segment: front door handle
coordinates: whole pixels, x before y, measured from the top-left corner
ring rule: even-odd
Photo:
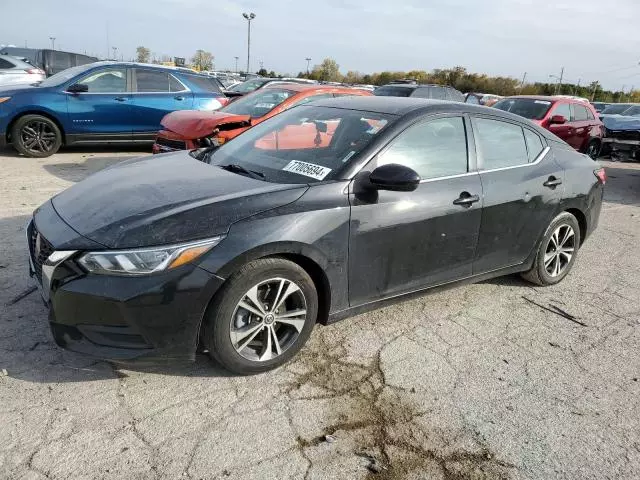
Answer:
[[[459,205],[467,208],[472,206],[472,204],[478,202],[481,198],[477,195],[472,195],[465,191],[460,194],[460,197],[453,201],[453,205]]]
[[[551,175],[547,181],[543,183],[543,186],[553,189],[558,186],[562,184],[562,180],[557,178]]]
[[[125,97],[117,97],[113,100],[115,100],[119,102],[123,102],[127,100],[127,98]]]
[[[177,96],[175,96],[174,99],[180,101],[184,100],[184,97],[179,95]]]

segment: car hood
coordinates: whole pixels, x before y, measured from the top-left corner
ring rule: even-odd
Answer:
[[[129,248],[176,243],[211,237],[226,233],[231,224],[244,218],[296,201],[306,190],[308,186],[270,183],[254,179],[197,161],[184,152],[133,159],[106,169],[89,177],[54,197],[52,203],[57,213],[70,227],[83,236],[108,248]]]
[[[0,86],[0,96],[10,96],[21,93],[28,90],[32,90],[35,88],[39,88],[34,84],[30,84],[24,83],[18,84],[11,84]]]
[[[640,130],[640,117],[636,117],[619,115],[605,115],[602,120],[606,128],[610,130]]]
[[[162,119],[161,124],[164,128],[180,135],[187,139],[194,139],[206,137],[212,134],[213,130],[217,128],[221,130],[231,130],[244,127],[249,126],[251,118],[249,115],[239,115],[222,112],[199,111],[193,110],[184,110],[182,111],[176,111],[168,114]]]

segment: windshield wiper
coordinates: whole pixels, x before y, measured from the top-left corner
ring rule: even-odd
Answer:
[[[246,175],[252,178],[260,180],[265,180],[265,176],[263,173],[247,169],[240,165],[236,164],[229,164],[227,165],[217,165],[223,169],[232,172]]]

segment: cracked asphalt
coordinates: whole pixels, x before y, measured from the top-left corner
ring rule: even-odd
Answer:
[[[46,312],[37,293],[29,293],[26,248],[23,229],[33,209],[54,194],[95,171],[144,151],[120,153],[113,149],[73,150],[43,160],[20,158],[8,149],[0,155],[0,479],[392,479],[640,479],[640,164],[603,162],[610,174],[600,226],[580,252],[576,268],[562,284],[548,288],[533,287],[512,276],[426,296],[316,330],[300,356],[282,369],[252,377],[232,377],[201,354],[193,365],[144,368],[120,368],[57,348],[49,335]]]

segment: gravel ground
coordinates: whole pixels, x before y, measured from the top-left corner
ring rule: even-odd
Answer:
[[[604,162],[610,176],[600,226],[581,251],[575,270],[560,286],[536,289],[513,276],[434,294],[318,329],[297,360],[274,372],[247,378],[232,377],[203,356],[190,366],[136,369],[120,368],[59,349],[50,338],[45,310],[36,292],[16,301],[30,286],[23,229],[33,209],[59,191],[95,171],[145,151],[121,153],[110,149],[73,150],[43,160],[19,158],[9,150],[0,152],[0,390],[0,478],[15,479],[157,479],[377,479],[640,479],[640,288],[640,164]]]

